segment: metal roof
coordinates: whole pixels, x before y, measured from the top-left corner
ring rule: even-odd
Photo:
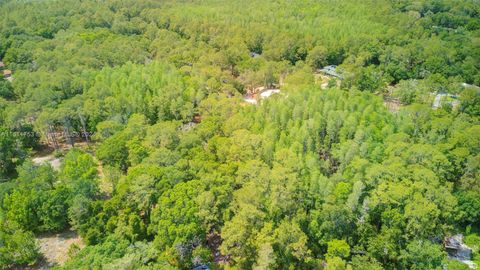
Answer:
[[[319,71],[331,76],[337,77],[338,78],[342,78],[342,74],[341,76],[337,71],[337,66],[335,65],[329,65],[319,70]]]

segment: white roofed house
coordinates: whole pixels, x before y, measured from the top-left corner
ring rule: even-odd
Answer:
[[[282,91],[279,89],[266,89],[262,88],[259,92],[259,94],[256,93],[253,95],[244,96],[244,99],[243,99],[246,103],[253,104],[258,104],[259,101],[271,97],[272,95],[280,93]]]

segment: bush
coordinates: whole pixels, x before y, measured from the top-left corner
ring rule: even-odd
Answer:
[[[34,264],[39,256],[39,249],[35,239],[33,233],[24,231],[12,223],[8,222],[0,222],[0,269],[8,268],[14,265],[30,265]]]

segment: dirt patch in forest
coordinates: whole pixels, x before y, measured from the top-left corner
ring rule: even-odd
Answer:
[[[53,167],[54,170],[59,171],[60,169],[61,163],[61,159],[56,157],[53,155],[47,155],[49,156],[35,157],[32,159],[33,163],[37,165],[46,164],[48,163],[49,164]]]
[[[340,87],[340,80],[337,79],[331,76],[326,75],[322,73],[314,73],[315,80],[315,84],[320,85],[322,89],[326,89],[329,87],[330,81],[334,80],[335,84],[336,87]]]
[[[39,269],[47,269],[55,265],[63,265],[69,258],[68,252],[70,248],[73,244],[77,245],[80,249],[84,247],[82,240],[78,234],[75,231],[69,230],[64,232],[53,234],[44,234],[37,237],[40,248],[40,251],[44,258],[44,262],[43,267],[47,266],[47,268],[36,268]]]
[[[395,113],[396,113],[400,110],[402,106],[400,102],[398,100],[394,99],[384,99],[384,104],[390,112]]]
[[[56,266],[63,265],[69,258],[68,252],[71,246],[75,243],[80,249],[85,246],[80,237],[76,232],[71,230],[69,230],[59,233],[50,233],[42,234],[37,237],[37,241],[40,248],[41,258],[39,258],[35,264],[30,266],[16,266],[11,269],[13,270],[48,270]]]

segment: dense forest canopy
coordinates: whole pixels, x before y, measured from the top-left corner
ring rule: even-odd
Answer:
[[[218,0],[179,1],[167,0],[50,0],[30,1],[0,0],[0,70],[6,79],[0,81],[0,269],[36,268],[43,260],[37,236],[71,230],[79,234],[85,246],[72,245],[68,251],[69,260],[54,269],[190,269],[201,266],[211,269],[468,269],[467,265],[448,257],[443,241],[454,234],[463,234],[465,243],[472,249],[472,261],[480,266],[480,3],[476,0],[260,0],[242,1]],[[60,165],[37,161],[51,148]],[[332,65],[340,75],[328,76],[321,69]],[[258,96],[265,89],[281,92],[266,98]],[[253,96],[255,104],[244,102]]]

